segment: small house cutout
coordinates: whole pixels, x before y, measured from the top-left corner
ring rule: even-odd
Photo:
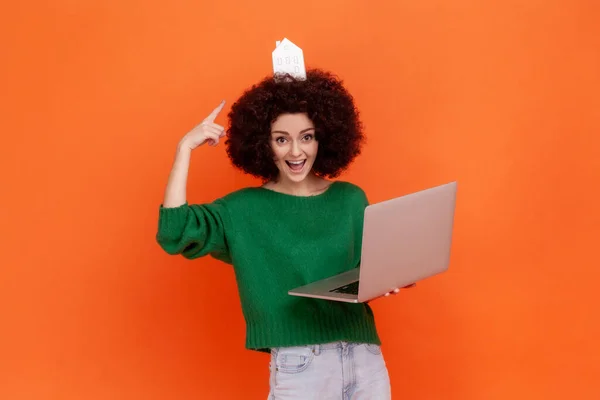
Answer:
[[[300,79],[306,79],[306,74],[303,53],[302,49],[286,38],[276,42],[276,47],[272,53],[273,69],[274,73],[281,73],[283,74],[288,73],[291,75]]]

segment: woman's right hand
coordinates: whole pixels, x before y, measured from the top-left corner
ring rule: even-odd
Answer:
[[[219,143],[219,139],[225,135],[225,129],[221,126],[214,123],[215,119],[223,108],[225,101],[222,101],[203,121],[184,136],[179,142],[173,166],[168,180],[163,202],[163,207],[168,208],[177,207],[186,203],[186,190],[191,154],[192,150],[207,142],[214,147]]]
[[[215,123],[214,122],[216,118],[225,105],[225,99],[199,124],[195,127],[182,138],[180,142],[180,146],[190,150],[192,150],[206,143],[212,146],[216,146],[221,138],[225,135],[225,131],[224,127]]]

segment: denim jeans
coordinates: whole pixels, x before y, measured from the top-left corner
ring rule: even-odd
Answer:
[[[297,347],[276,348],[271,351],[270,374],[270,391],[268,400],[291,400],[295,399],[310,400],[389,400],[391,396],[390,382],[386,365],[379,345],[339,342],[326,344]]]

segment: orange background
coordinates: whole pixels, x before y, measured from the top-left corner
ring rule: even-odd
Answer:
[[[342,178],[360,184],[373,202],[454,180],[460,181],[451,270],[375,306],[396,399],[600,399],[599,293],[600,183],[600,3],[594,0],[518,1],[348,1],[261,2],[113,1],[7,2],[1,19],[2,131],[0,233],[0,399],[264,399],[268,389],[268,356],[244,350],[244,326],[231,268],[210,259],[191,262],[164,254],[154,240],[159,206],[178,140],[224,98],[230,106],[242,90],[271,71],[270,53],[276,42],[286,36],[304,49],[307,65],[332,69],[344,78],[362,111],[369,141],[363,155]],[[255,181],[233,170],[222,147],[199,149],[193,156],[188,193],[190,202],[208,201]]]

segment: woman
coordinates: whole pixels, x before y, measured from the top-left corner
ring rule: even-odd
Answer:
[[[225,103],[220,104],[206,119],[181,139],[159,213],[158,242],[166,252],[193,259],[207,255],[233,265],[246,324],[246,348],[271,353],[270,399],[390,399],[390,383],[372,311],[368,304],[354,304],[289,296],[288,290],[355,268],[360,262],[364,210],[368,203],[365,193],[358,187],[346,182],[328,180],[336,177],[359,155],[364,138],[361,123],[352,97],[335,76],[320,70],[310,70],[305,80],[297,80],[290,76],[266,78],[245,92],[231,108],[226,143],[227,153],[234,166],[264,181],[264,185],[235,191],[211,203],[188,205],[186,197],[186,185],[191,152],[205,143],[215,147],[225,136],[225,128],[213,122]]]

